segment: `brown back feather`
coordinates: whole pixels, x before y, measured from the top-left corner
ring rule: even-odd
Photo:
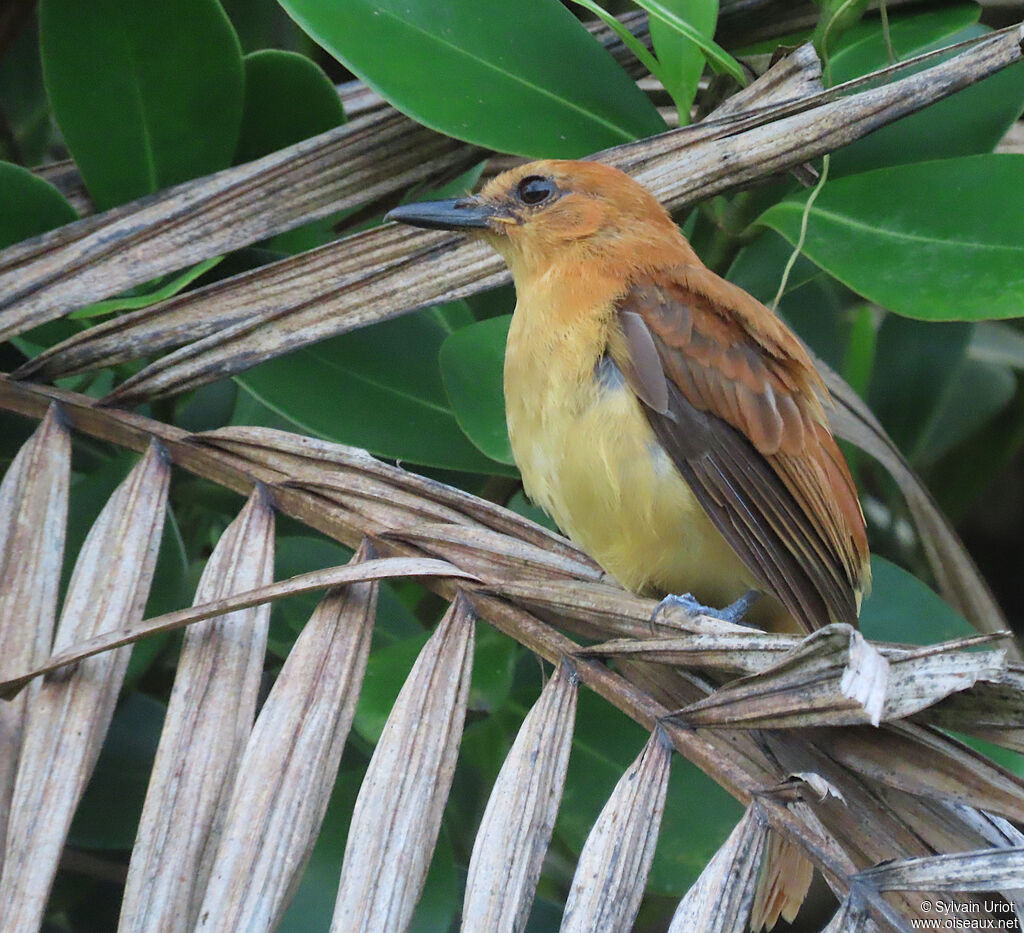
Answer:
[[[669,411],[662,413],[645,406],[653,428],[717,526],[765,586],[809,629],[835,621],[855,623],[860,597],[869,580],[868,552],[864,522],[848,467],[829,430],[822,405],[827,393],[802,344],[775,315],[741,290],[698,265],[679,266],[638,277],[616,305],[619,312],[630,314],[630,332],[620,331],[630,358],[619,362],[643,401],[660,378],[669,384]],[[658,352],[661,373],[653,372],[649,348],[629,350],[636,341],[636,318],[643,321]]]

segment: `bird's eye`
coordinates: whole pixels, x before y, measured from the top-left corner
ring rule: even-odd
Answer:
[[[517,190],[518,198],[527,205],[537,205],[550,198],[556,192],[556,186],[552,180],[538,176],[529,176],[521,181]]]

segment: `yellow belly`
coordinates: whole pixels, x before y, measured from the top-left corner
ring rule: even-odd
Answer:
[[[508,426],[513,450],[528,495],[554,518],[563,530],[625,588],[649,595],[690,592],[707,605],[725,606],[756,585],[754,579],[710,520],[678,471],[658,443],[635,396],[625,385],[609,386],[591,380],[569,393],[547,392],[532,401],[516,397],[515,379],[507,379]]]

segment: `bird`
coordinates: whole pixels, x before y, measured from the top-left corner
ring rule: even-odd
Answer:
[[[508,334],[504,366],[506,418],[512,452],[528,496],[550,514],[561,529],[627,590],[682,603],[687,609],[776,631],[810,632],[833,623],[857,624],[861,601],[871,582],[865,521],[850,471],[829,427],[829,393],[802,342],[772,310],[704,265],[664,206],[636,179],[599,161],[543,160],[520,165],[491,179],[477,195],[399,206],[386,219],[428,228],[456,230],[482,238],[504,258],[513,278],[517,298]]]

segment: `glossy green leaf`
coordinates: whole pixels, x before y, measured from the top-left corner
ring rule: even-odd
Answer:
[[[133,845],[166,710],[162,703],[138,693],[129,693],[120,703],[113,718],[93,774],[77,809],[69,835],[70,845],[86,848],[130,850]]]
[[[308,34],[399,109],[425,125],[455,137],[498,150],[537,157],[575,157],[665,130],[664,121],[627,75],[561,4],[550,0],[521,0],[513,5],[497,0],[449,0],[441,5],[428,0],[354,0],[341,4],[328,0],[283,0],[282,5]]]
[[[665,84],[660,64],[645,44],[636,36],[613,14],[600,5],[596,0],[571,0],[576,5],[599,19],[614,32],[648,70],[650,74]]]
[[[39,15],[44,74],[51,104],[66,143],[97,205],[101,210],[228,166],[235,151],[242,112],[243,74],[239,42],[217,0],[177,0],[173,3],[140,3],[133,0],[95,0],[85,4],[72,0],[41,0]]]
[[[443,313],[430,309],[358,330],[259,365],[238,378],[241,385],[265,405],[302,430],[332,440],[363,447],[380,456],[451,469],[489,473],[497,471],[509,472],[509,468],[489,459],[470,443],[459,427],[446,396],[437,361],[441,345],[452,329]]]
[[[677,107],[681,125],[689,123],[689,113],[705,63],[705,55],[700,46],[659,17],[651,16],[649,22],[651,37],[655,52],[661,65],[660,76]],[[665,6],[686,19],[693,28],[708,40],[713,37],[718,15],[718,0],[667,0]]]
[[[694,4],[685,4],[687,15],[685,19],[678,9],[679,3],[672,0],[636,0],[637,4],[648,11],[652,20],[658,19],[698,46],[715,71],[730,75],[744,87],[749,81],[741,65],[730,55],[707,36],[704,30],[694,24],[691,14]]]
[[[988,154],[878,170],[828,182],[811,208],[804,251],[814,262],[855,291],[879,305],[906,316],[930,320],[979,320],[1020,316],[1024,311],[1024,154]],[[760,221],[779,231],[791,242],[797,242],[806,196],[781,202],[763,214]]]
[[[288,16],[276,0],[219,0],[237,32],[243,50],[247,52],[273,47],[301,52],[310,52],[314,50],[313,44]]]
[[[64,197],[53,185],[20,166],[0,161],[0,249],[79,219],[78,215]]]
[[[680,896],[686,892],[742,815],[742,809],[736,801],[696,767],[680,757],[674,756],[667,800],[653,866],[648,881],[648,889],[656,893]],[[608,796],[646,741],[647,733],[623,714],[589,691],[580,691],[577,722],[565,789],[555,831],[572,851],[578,853]]]
[[[821,57],[826,60],[842,36],[859,21],[866,11],[870,0],[820,0],[821,11],[813,35],[813,41]]]
[[[503,366],[505,347],[511,316],[503,316],[476,323],[456,331],[446,339],[440,350],[439,361],[445,388],[459,426],[470,440],[487,456],[506,464],[514,463],[506,426],[503,383]]]
[[[875,132],[833,154],[831,172],[833,178],[885,166],[991,152],[1024,108],[1024,65],[1004,69],[989,78]],[[901,60],[990,32],[988,27],[972,24],[978,13],[978,6],[971,4],[895,18],[890,32],[897,58]],[[839,83],[889,65],[889,61],[879,22],[863,23],[851,31],[850,43],[834,56],[831,65],[832,83]]]
[[[1002,747],[990,742],[954,732],[955,736],[988,757],[993,759],[996,763],[1020,778],[1024,778],[1024,755]]]
[[[898,566],[876,555],[871,560],[873,581],[872,590],[863,603],[859,623],[865,637],[875,640],[924,645],[977,634],[976,630],[937,594],[921,581]]]
[[[267,48],[244,57],[245,79],[244,110],[235,161],[239,163],[250,161],[326,131],[344,123],[345,116],[337,90],[320,67],[304,55]]]
[[[785,266],[793,251],[793,246],[773,230],[766,230],[750,244],[742,248],[731,265],[726,276],[728,280],[738,285],[769,307],[777,292]],[[791,295],[814,278],[824,276],[821,269],[801,253],[790,271],[780,306],[784,309],[787,296]]]

